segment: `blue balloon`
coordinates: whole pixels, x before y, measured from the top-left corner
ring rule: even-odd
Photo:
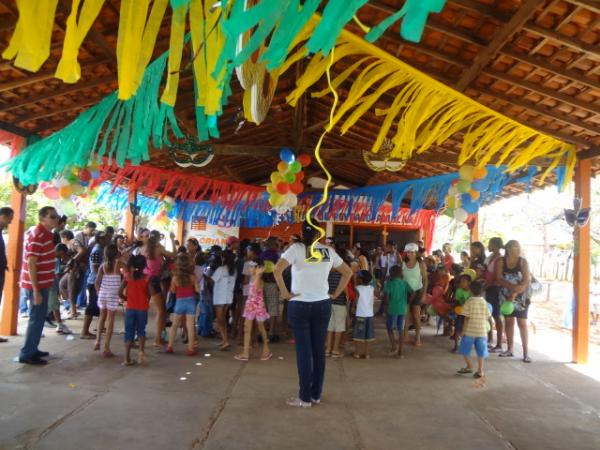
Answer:
[[[490,316],[493,312],[493,306],[489,303],[487,303],[487,306]]]
[[[461,195],[461,200],[463,205],[469,204],[472,203],[472,198],[470,194],[468,193],[464,193],[462,194]]]
[[[283,148],[280,152],[280,159],[288,164],[294,161],[295,159],[294,153],[289,149],[287,148]]]
[[[471,186],[473,190],[480,191],[484,191],[488,189],[489,185],[490,184],[488,180],[484,179],[479,179],[473,181]]]
[[[478,204],[474,202],[471,202],[467,204],[463,204],[462,206],[465,211],[470,214],[474,214],[478,212],[479,206]]]

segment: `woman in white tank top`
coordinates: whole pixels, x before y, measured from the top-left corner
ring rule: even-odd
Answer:
[[[418,258],[419,246],[415,243],[410,243],[405,246],[405,258],[402,264],[402,270],[403,278],[409,285],[414,294],[413,299],[409,305],[409,313],[405,322],[404,335],[406,340],[411,322],[415,326],[415,346],[421,346],[420,332],[421,330],[421,307],[423,299],[427,291],[428,278],[427,269],[425,263]]]

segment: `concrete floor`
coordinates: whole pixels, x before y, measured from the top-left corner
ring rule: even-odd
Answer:
[[[192,358],[150,351],[145,367],[121,367],[122,335],[115,336],[113,349],[120,357],[107,360],[92,350],[93,341],[67,340],[48,329],[40,347],[52,353],[48,367],[23,366],[12,361],[22,342],[21,335],[0,346],[0,449],[9,449],[237,449],[392,449],[406,447],[413,449],[600,449],[600,383],[533,351],[534,363],[527,366],[518,359],[507,361],[492,355],[487,366],[487,386],[479,387],[472,377],[455,375],[462,362],[459,356],[449,353],[449,338],[433,336],[434,330],[428,327],[422,348],[407,347],[406,360],[387,358],[387,341],[382,321],[377,321],[377,341],[370,361],[347,358],[328,361],[325,390],[322,404],[307,411],[290,408],[283,403],[286,397],[296,394],[297,381],[293,346],[283,343],[273,344],[274,359],[265,363],[255,359],[245,364],[232,359],[233,352],[216,352],[214,340],[201,340],[201,356]],[[70,321],[69,326],[78,331],[82,321]]]

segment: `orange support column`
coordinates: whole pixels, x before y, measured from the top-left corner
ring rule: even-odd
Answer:
[[[182,219],[177,219],[176,222],[176,239],[179,243],[179,245],[185,245],[184,239],[185,235],[185,221]]]
[[[125,230],[127,234],[129,241],[133,243],[135,231],[135,216],[132,214],[130,204],[134,203],[135,205],[136,199],[136,190],[130,190],[129,193],[128,203],[129,203],[125,212]]]
[[[0,315],[0,335],[16,335],[17,331],[18,314],[20,293],[19,282],[23,256],[23,243],[26,214],[26,196],[18,192],[12,186],[11,207],[14,212],[13,220],[8,229],[9,236],[7,248],[8,271],[6,273]],[[13,157],[25,144],[24,138],[16,149],[14,146]]]
[[[470,243],[479,241],[480,237],[479,236],[479,217],[478,213],[474,215],[472,225],[470,231]]]
[[[575,301],[575,308],[573,320],[573,362],[585,365],[588,361],[590,312],[589,297],[591,256],[590,247],[590,222],[583,227],[575,227],[574,236],[574,280],[573,278]],[[575,195],[581,199],[583,208],[589,208],[591,200],[591,159],[579,160],[575,173]]]

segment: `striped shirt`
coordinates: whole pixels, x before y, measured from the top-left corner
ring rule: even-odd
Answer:
[[[50,288],[53,283],[55,275],[55,253],[53,237],[53,233],[40,224],[29,232],[26,238],[23,266],[21,273],[21,287],[30,290],[34,289],[31,282],[28,258],[31,256],[37,257],[36,267],[38,288]]]
[[[469,320],[465,327],[464,332],[466,336],[479,337],[483,337],[487,336],[487,323],[490,315],[486,301],[481,297],[471,297],[464,306],[463,315],[469,318]]]

